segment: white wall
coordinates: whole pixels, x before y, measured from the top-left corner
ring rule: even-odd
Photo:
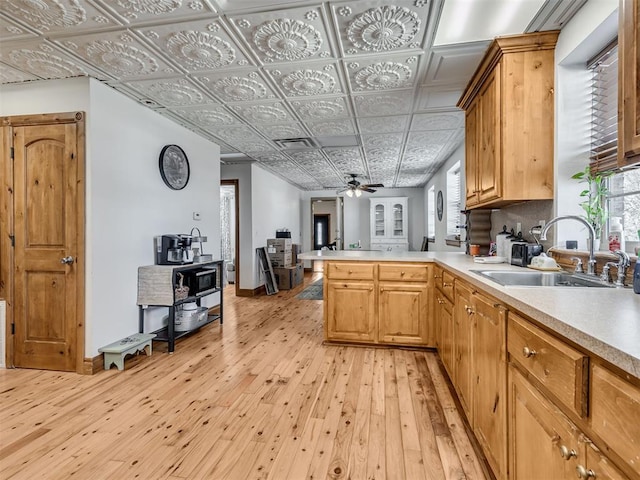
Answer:
[[[290,230],[293,243],[300,243],[301,236],[300,231],[301,220],[300,209],[300,190],[253,163],[241,164],[221,165],[221,174],[223,179],[239,179],[240,204],[240,288],[253,290],[264,283],[255,253],[255,249],[259,247],[265,247],[267,238],[274,238],[277,229],[286,228]]]
[[[584,169],[589,160],[590,136],[590,76],[586,69],[586,63],[616,38],[618,25],[617,0],[589,0],[577,13],[574,17],[562,30],[555,50],[556,70],[556,90],[555,165],[555,197],[554,210],[556,215],[584,215],[584,211],[579,205],[581,199],[579,195],[585,185],[569,178],[575,173]],[[553,227],[554,235],[553,244],[558,244],[562,241],[572,239],[579,241],[579,248],[586,249],[587,230],[578,223],[564,221]]]
[[[464,251],[465,247],[464,243],[459,247],[454,247],[446,245],[445,241],[447,226],[447,195],[446,176],[447,172],[456,162],[460,161],[461,173],[461,189],[462,203],[464,204],[465,198],[465,177],[464,172],[465,148],[464,143],[458,147],[429,181],[423,190],[424,198],[424,218],[425,232],[427,223],[426,216],[428,211],[427,206],[427,191],[433,184],[435,187],[435,198],[437,199],[438,192],[442,190],[444,201],[444,213],[441,221],[439,221],[436,215],[435,224],[435,242],[429,244],[429,251]],[[464,232],[461,232],[461,239],[465,238]],[[461,209],[464,209],[464,205]]]
[[[154,263],[153,236],[165,233],[188,233],[194,225],[210,238],[209,251],[217,255],[219,250],[219,147],[148,109],[97,81],[86,78],[38,82],[2,86],[2,115],[12,115],[83,110],[87,113],[86,166],[86,267],[85,357],[97,356],[99,347],[136,332],[138,328],[137,287],[137,267]],[[158,157],[163,146],[170,143],[179,144],[185,151],[190,161],[191,175],[187,188],[173,192],[162,181],[158,168]],[[146,330],[157,328],[166,312],[166,307],[148,312]],[[192,220],[192,211],[200,211],[202,220],[198,222]],[[210,296],[205,304],[214,303]]]

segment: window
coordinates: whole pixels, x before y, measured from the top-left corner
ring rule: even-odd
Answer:
[[[447,171],[446,179],[447,191],[446,209],[447,219],[447,236],[454,235],[459,236],[460,232],[459,226],[460,222],[461,207],[460,200],[460,162],[457,162],[452,168]]]
[[[621,217],[625,239],[625,249],[631,253],[638,244],[640,233],[640,170],[634,170],[623,172],[618,171],[617,160],[618,58],[618,52],[617,41],[607,47],[587,65],[593,74],[592,83],[591,153],[591,171],[612,172],[612,176],[608,178],[608,185],[609,193],[606,200],[606,206],[609,218],[614,217]],[[605,230],[609,231],[609,224]]]
[[[427,237],[431,239],[435,239],[435,221],[436,217],[435,194],[435,186],[431,186],[427,192]]]

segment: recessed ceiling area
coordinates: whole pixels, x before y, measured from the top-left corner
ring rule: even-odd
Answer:
[[[356,172],[363,183],[382,184],[386,187],[422,187],[464,140],[464,114],[454,106],[494,35],[561,28],[587,0],[355,0],[351,1],[243,0],[4,0],[0,1],[0,83],[11,84],[89,75],[175,122],[220,145],[223,163],[253,162],[303,190],[341,189],[348,174]]]

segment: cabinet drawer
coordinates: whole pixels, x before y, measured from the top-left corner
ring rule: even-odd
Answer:
[[[449,300],[453,301],[454,297],[454,277],[449,272],[442,270],[442,276],[440,288],[442,292]]]
[[[379,264],[379,280],[384,281],[413,281],[428,282],[429,278],[429,266],[424,264],[420,265],[394,264]]]
[[[371,263],[364,263],[360,262],[356,263],[340,262],[331,262],[326,265],[325,272],[328,279],[362,280],[373,280],[374,278],[375,264]]]
[[[587,401],[588,357],[538,328],[513,313],[509,313],[507,340],[508,349],[510,360],[522,366],[526,372],[544,386],[553,395],[568,408],[572,410],[582,417],[587,415]]]
[[[640,389],[602,367],[594,364],[591,375],[591,404],[590,413],[592,430],[604,440],[611,450],[616,453],[640,476],[640,420]]]

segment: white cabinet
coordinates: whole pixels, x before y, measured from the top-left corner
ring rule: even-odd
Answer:
[[[372,198],[370,208],[370,241],[371,249],[378,250],[408,251],[407,197],[387,197],[385,198]]]

